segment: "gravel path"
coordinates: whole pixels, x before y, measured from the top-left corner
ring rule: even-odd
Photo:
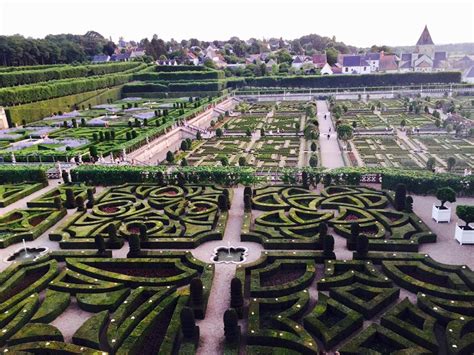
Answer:
[[[317,103],[317,113],[320,133],[319,142],[321,158],[321,166],[328,168],[336,168],[345,166],[342,158],[342,154],[337,139],[337,135],[328,110],[327,104],[325,101],[319,100]],[[330,139],[327,138],[328,133],[330,134]],[[324,119],[324,115],[326,115],[327,119]],[[331,132],[328,132],[330,128]]]
[[[215,264],[215,272],[205,318],[197,323],[200,327],[200,342],[197,351],[197,355],[222,354],[224,349],[224,340],[223,317],[224,313],[230,306],[230,283],[235,274],[236,264]],[[225,247],[229,243],[233,246],[246,246],[250,252],[246,262],[252,262],[258,259],[262,250],[261,245],[254,243],[240,242],[240,237],[244,211],[243,200],[243,186],[235,189],[223,240],[221,241],[208,242],[193,250],[193,255],[197,258],[209,262],[210,258],[215,247],[224,245]]]

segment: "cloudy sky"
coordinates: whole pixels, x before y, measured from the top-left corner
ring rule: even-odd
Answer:
[[[336,36],[336,40],[362,47],[374,44],[414,45],[426,23],[429,27],[433,40],[437,44],[465,42],[474,42],[474,1],[470,0],[401,0],[397,1],[371,0],[352,1],[302,0],[220,0],[82,0],[0,0],[0,35],[20,34],[37,38],[49,34],[68,33],[83,34],[89,30],[94,30],[116,41],[121,35],[128,39],[138,40],[156,34],[167,40],[173,38],[177,40],[195,38],[202,40],[227,39],[237,35],[240,39],[279,37],[291,39],[312,33],[328,36]]]

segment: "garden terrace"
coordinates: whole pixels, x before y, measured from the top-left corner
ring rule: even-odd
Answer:
[[[140,225],[144,224],[147,230],[146,235],[141,235],[143,248],[193,248],[206,241],[222,239],[222,235],[227,219],[227,212],[221,211],[217,204],[219,197],[223,193],[223,189],[206,186],[198,186],[190,185],[183,187],[169,185],[160,187],[155,185],[141,184],[127,184],[111,188],[101,195],[90,210],[75,213],[50,235],[50,240],[59,241],[62,248],[95,248],[94,239],[96,235],[103,237],[107,245],[111,248],[120,248],[126,240],[133,234],[140,234]],[[110,224],[114,224],[119,235],[115,238],[110,237],[108,230]]]
[[[163,252],[156,256],[122,259],[102,257],[89,258],[73,256],[65,259],[46,256],[36,261],[12,266],[1,274],[0,301],[2,332],[0,336],[0,345],[4,352],[39,351],[52,351],[78,353],[96,353],[100,351],[115,353],[135,353],[152,352],[169,354],[181,351],[194,353],[198,338],[192,340],[182,339],[180,316],[183,307],[190,306],[195,310],[197,317],[205,311],[214,273],[214,266],[198,261],[188,252]],[[200,279],[203,285],[203,296],[199,305],[195,305],[189,297],[189,286],[192,279]],[[83,319],[82,324],[71,325],[70,314],[80,310]]]
[[[230,132],[234,132],[245,133],[248,128],[252,131],[263,128],[266,121],[266,115],[257,115],[252,113],[250,114],[242,114],[236,117],[229,120],[226,126],[226,131]]]
[[[411,147],[403,140],[397,137],[378,136],[370,137],[357,136],[352,141],[360,156],[366,166],[371,167],[379,166],[382,167],[397,167],[420,169],[426,168],[422,159],[414,152],[412,152]]]
[[[266,136],[254,141],[249,137],[227,137],[213,138],[205,141],[190,153],[186,155],[186,159],[191,166],[214,166],[223,159],[226,158],[230,166],[237,166],[239,163],[239,158],[244,157],[247,164],[258,168],[279,167],[298,167],[300,150],[301,145],[306,143],[303,138],[291,137]],[[308,159],[304,155],[303,159]]]
[[[456,159],[456,164],[453,171],[462,172],[465,168],[474,169],[474,139],[470,138],[461,139],[448,136],[427,137],[421,136],[417,136],[412,138],[414,142],[418,144],[432,156],[436,159],[438,164],[445,168],[447,167],[447,162],[448,158],[453,157]]]

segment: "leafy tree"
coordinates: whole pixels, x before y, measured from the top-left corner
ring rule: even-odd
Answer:
[[[317,167],[318,163],[318,159],[317,155],[312,155],[310,158],[309,163],[310,167]]]
[[[85,199],[81,196],[77,196],[75,201],[77,208],[78,211],[85,211],[84,200]]]
[[[436,163],[436,161],[434,157],[430,157],[430,159],[429,157],[426,163],[426,168],[431,171],[434,170]]]
[[[313,142],[312,141],[311,146],[310,148],[312,152],[316,152],[317,148],[317,146],[315,142]]]
[[[181,142],[180,148],[182,151],[186,151],[188,148],[187,142],[184,140],[182,141]]]
[[[218,138],[222,137],[223,133],[222,129],[221,128],[217,128],[216,131],[216,135]]]
[[[449,157],[447,160],[447,169],[448,171],[452,171],[456,164],[456,159],[453,157]]]
[[[222,157],[220,160],[222,166],[228,166],[229,164],[228,158],[226,157]]]
[[[184,167],[188,166],[188,162],[186,158],[183,158],[181,161],[180,165],[183,167]]]
[[[202,140],[202,135],[200,131],[198,131],[196,135],[196,140]]]
[[[456,215],[467,224],[464,227],[464,229],[470,229],[470,228],[469,224],[474,222],[474,205],[458,205],[456,208]]]
[[[238,162],[239,166],[245,166],[246,164],[246,160],[244,156],[240,156]]]
[[[89,153],[92,158],[97,159],[98,157],[98,150],[96,146],[94,145],[93,145],[89,147]]]
[[[456,193],[452,188],[448,187],[442,187],[444,188],[439,188],[436,193],[436,198],[441,201],[440,209],[444,209],[445,206],[444,206],[446,202],[448,202],[452,203],[456,201]]]
[[[348,140],[352,139],[353,133],[353,128],[349,125],[345,124],[341,124],[337,126],[337,132],[338,138],[344,141],[348,141]]]
[[[168,151],[166,155],[166,161],[171,164],[172,163],[174,162],[174,154],[170,151]]]

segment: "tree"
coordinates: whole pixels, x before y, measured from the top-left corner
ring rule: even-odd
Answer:
[[[228,158],[226,157],[222,157],[220,160],[222,166],[228,166],[229,164]]]
[[[328,226],[326,222],[320,222],[318,230],[320,239],[324,240],[325,236],[326,237],[328,230]]]
[[[317,155],[315,155],[313,154],[310,158],[309,163],[310,167],[317,167],[318,163],[318,159]]]
[[[405,202],[405,211],[408,213],[412,213],[413,211],[413,203],[414,201],[412,196],[407,196]]]
[[[238,162],[239,166],[245,166],[246,164],[246,160],[244,156],[240,156]]]
[[[117,229],[114,223],[110,223],[107,227],[107,233],[110,240],[110,241],[114,242],[117,241],[118,237],[117,236]]]
[[[81,212],[84,211],[85,211],[84,200],[83,196],[80,196],[80,195],[76,197],[76,201],[75,201],[77,208],[77,210]]]
[[[406,189],[406,185],[400,183],[396,185],[395,196],[394,202],[396,210],[401,211],[405,210],[406,196],[407,191]]]
[[[228,196],[224,195],[226,194],[220,194],[218,198],[218,206],[221,211],[226,212],[228,209],[229,205]]]
[[[363,255],[367,254],[369,245],[369,241],[367,236],[362,234],[358,236],[356,244],[356,249],[357,253]]]
[[[402,119],[400,123],[400,125],[403,129],[406,125],[406,120],[404,119]]]
[[[98,233],[94,238],[96,249],[97,247],[98,253],[99,255],[103,255],[105,252],[106,251],[104,239]]]
[[[264,137],[265,135],[265,130],[266,129],[262,128],[261,127],[260,132],[261,137]]]
[[[334,237],[331,235],[324,235],[326,236],[322,239],[323,245],[323,251],[324,255],[332,255],[334,251],[334,246],[335,242],[334,241]]]
[[[54,199],[54,208],[58,209],[58,210],[62,209],[62,202],[60,197],[58,196],[57,195]]]
[[[317,150],[317,146],[315,142],[312,142],[310,148],[312,152],[316,152]]]
[[[198,339],[199,337],[199,328],[196,324],[193,310],[189,307],[183,307],[183,308],[180,314],[181,327],[183,335],[185,339]]]
[[[339,124],[337,127],[337,132],[338,138],[344,141],[348,141],[348,140],[352,139],[353,133],[353,129],[350,125],[346,124]]]
[[[196,135],[196,140],[202,140],[202,135],[200,131],[198,131]]]
[[[249,127],[248,129],[247,127],[246,132],[246,136],[250,137],[252,134],[252,133]]]
[[[186,151],[188,148],[187,142],[184,140],[182,141],[181,142],[180,148],[182,151]]]
[[[243,313],[244,300],[243,297],[242,284],[240,279],[236,277],[234,277],[231,281],[231,308],[235,309],[240,319],[241,317],[242,319]]]
[[[61,174],[64,184],[68,184],[70,183],[70,179],[69,174],[66,170],[63,170],[61,173]]]
[[[446,207],[444,206],[446,202],[448,202],[452,203],[456,201],[456,193],[452,188],[448,187],[438,188],[436,194],[436,198],[441,201],[441,205],[437,207],[439,207],[439,209],[446,209]]]
[[[74,197],[74,193],[72,189],[69,188],[65,190],[66,199],[65,206],[67,209],[71,209],[76,207],[76,202]]]
[[[231,308],[231,309],[226,310],[224,314],[224,331],[226,342],[231,343],[236,343],[238,340],[240,336],[240,327],[238,324],[238,315],[236,311],[236,310]]]
[[[194,307],[202,307],[203,303],[203,286],[202,282],[200,278],[193,278],[190,283],[190,296],[191,302]]]
[[[129,236],[129,252],[127,256],[133,257],[136,256],[140,253],[141,249],[141,247],[140,238],[138,234],[133,234]]]
[[[449,157],[447,160],[447,170],[451,172],[454,167],[455,167],[456,163],[456,159],[453,157]]]
[[[218,138],[222,137],[223,133],[222,129],[221,128],[217,128],[216,131],[216,135]]]
[[[252,208],[251,196],[249,195],[244,195],[244,208],[246,212],[250,212]]]
[[[426,168],[431,171],[433,171],[435,167],[436,163],[436,161],[434,157],[430,157],[430,159],[429,157],[426,163]]]
[[[174,154],[170,151],[168,151],[166,155],[166,161],[171,164],[172,163],[174,162]]]
[[[98,157],[98,150],[96,146],[94,145],[93,145],[89,147],[89,152],[90,156],[94,159],[97,159]]]
[[[471,229],[469,225],[469,224],[474,222],[474,205],[458,205],[456,208],[456,213],[458,217],[466,223],[466,225],[462,228],[465,229]]]
[[[142,241],[146,241],[148,239],[147,232],[147,228],[146,224],[142,223],[141,222],[138,226],[139,230],[139,236]]]
[[[180,165],[183,167],[184,167],[188,166],[188,162],[186,158],[183,158],[181,161]]]

